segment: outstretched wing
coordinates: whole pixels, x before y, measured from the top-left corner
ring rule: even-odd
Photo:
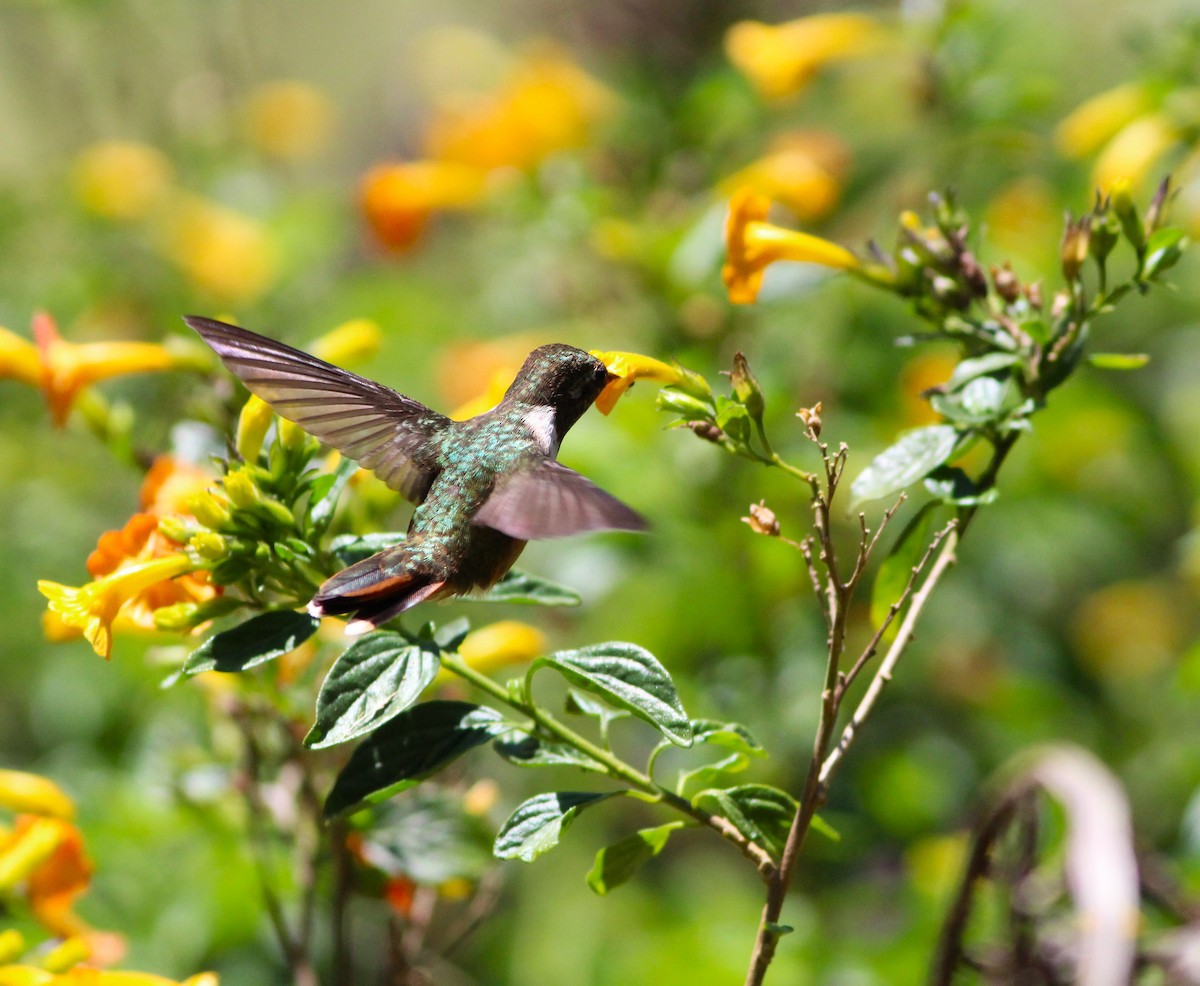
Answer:
[[[472,519],[474,524],[490,527],[519,540],[551,538],[598,530],[644,531],[648,525],[638,513],[578,473],[550,459],[543,459],[531,468],[517,472],[501,480],[492,494]]]
[[[451,420],[427,407],[384,386],[334,366],[294,348],[241,328],[203,317],[187,316],[183,320],[201,336],[233,374],[282,416],[373,472],[389,486],[416,504],[423,500],[438,470],[428,440]]]

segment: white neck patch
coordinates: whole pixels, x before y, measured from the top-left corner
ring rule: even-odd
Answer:
[[[552,406],[543,405],[525,412],[522,419],[526,427],[538,446],[545,455],[552,459],[556,457],[559,447],[556,433],[555,410]]]

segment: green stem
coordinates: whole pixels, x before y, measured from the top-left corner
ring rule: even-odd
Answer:
[[[516,698],[503,686],[470,667],[463,658],[453,652],[442,652],[441,657],[442,666],[472,684],[498,701],[522,713],[547,732],[604,766],[611,776],[624,781],[647,797],[650,801],[662,803],[717,831],[721,836],[734,843],[745,856],[753,862],[761,874],[768,876],[775,871],[775,863],[767,852],[743,834],[728,820],[692,805],[688,800],[660,786],[648,776],[573,730],[530,701]]]
[[[755,421],[756,430],[765,454],[760,460],[767,464],[778,467],[801,481],[811,485],[815,482],[816,478],[814,474],[801,470],[787,462],[776,452],[768,439],[761,419]]]

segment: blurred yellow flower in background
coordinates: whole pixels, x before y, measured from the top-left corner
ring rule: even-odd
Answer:
[[[342,323],[312,341],[307,349],[316,357],[339,366],[350,366],[369,360],[377,354],[382,343],[383,333],[378,323],[368,318],[356,318]]]
[[[823,217],[833,210],[839,199],[849,159],[849,149],[840,138],[828,132],[797,132],[780,137],[765,155],[721,182],[718,189],[726,198],[745,186],[789,208],[801,221],[812,221]]]
[[[1179,141],[1182,135],[1180,129],[1165,113],[1152,113],[1138,118],[1123,127],[1104,147],[1097,158],[1093,168],[1093,182],[1101,192],[1108,193],[1117,181],[1125,180],[1134,185],[1140,184],[1148,177],[1158,180],[1162,175],[1150,175],[1151,171]]]
[[[49,779],[36,774],[13,770],[0,769],[0,806],[16,813],[40,815],[70,821],[75,815],[75,803],[59,786]]]
[[[244,127],[249,141],[264,154],[283,160],[299,160],[312,157],[326,149],[332,136],[334,116],[332,103],[322,91],[308,83],[296,80],[280,80],[262,84],[249,94],[243,108]]]
[[[72,183],[77,200],[90,213],[113,221],[132,221],[144,219],[163,203],[172,186],[173,169],[165,154],[146,144],[126,141],[106,141],[86,147],[76,158],[72,171]]]
[[[811,15],[778,25],[770,25],[755,21],[741,21],[731,27],[725,35],[725,50],[728,58],[765,98],[778,99],[798,94],[822,67],[833,62],[854,58],[880,50],[889,34],[878,21],[864,14],[850,13],[824,13]]]
[[[798,231],[790,230],[766,222],[771,200],[751,188],[741,188],[731,198],[725,232],[726,260],[722,268],[722,275],[730,301],[736,304],[747,304],[756,301],[766,267],[775,262],[785,260],[812,263],[837,269],[854,269],[860,266],[858,258],[848,250],[830,241]]]
[[[509,666],[527,662],[544,653],[546,646],[545,636],[536,628],[523,622],[514,620],[503,620],[480,627],[468,633],[458,648],[458,653],[471,668],[485,675]],[[450,672],[442,668],[435,680],[434,685],[443,685],[459,679]]]
[[[585,146],[597,126],[612,116],[618,105],[617,96],[551,45],[536,46],[515,61],[508,74],[495,90],[483,93],[445,93],[427,129],[425,144],[429,157],[488,170],[507,167],[523,170],[533,167],[552,154]]]
[[[469,209],[481,204],[489,187],[486,173],[476,167],[450,162],[423,160],[380,165],[369,171],[360,184],[360,202],[367,221],[378,240],[385,246],[398,251],[410,249],[418,242],[433,215],[438,211]]]
[[[1072,636],[1082,665],[1098,677],[1117,682],[1150,675],[1172,665],[1187,639],[1187,628],[1183,615],[1188,609],[1173,586],[1163,581],[1125,581],[1100,588],[1084,599],[1076,611],[1072,624]]]
[[[166,255],[178,265],[193,284],[222,302],[233,304],[252,302],[267,291],[276,279],[278,263],[276,244],[267,227],[260,221],[237,211],[199,197],[188,196],[178,199],[165,217],[162,235]]]
[[[1155,103],[1147,87],[1141,83],[1134,82],[1120,85],[1102,92],[1086,100],[1060,121],[1055,130],[1055,142],[1060,152],[1069,157],[1079,159],[1092,155],[1135,119],[1153,110]]]

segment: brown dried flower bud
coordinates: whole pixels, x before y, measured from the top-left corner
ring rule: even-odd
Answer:
[[[740,518],[756,533],[772,537],[778,536],[780,532],[780,526],[775,514],[770,508],[766,507],[764,501],[749,506],[749,516]]]
[[[821,412],[822,408],[822,402],[818,402],[810,408],[802,408],[798,411],[796,416],[800,418],[804,423],[808,431],[812,434],[814,438],[819,437],[821,432],[822,424]]]
[[[1002,268],[991,264],[990,271],[994,287],[997,293],[1005,302],[1010,304],[1018,300],[1020,296],[1021,286],[1019,281],[1012,269],[1010,263],[1006,261]]]
[[[722,429],[712,422],[704,421],[689,421],[684,424],[693,431],[696,435],[705,440],[714,443],[720,443],[724,435]]]
[[[1044,300],[1043,298],[1042,285],[1040,281],[1024,284],[1023,290],[1026,297],[1032,307],[1038,310],[1042,309]]]

